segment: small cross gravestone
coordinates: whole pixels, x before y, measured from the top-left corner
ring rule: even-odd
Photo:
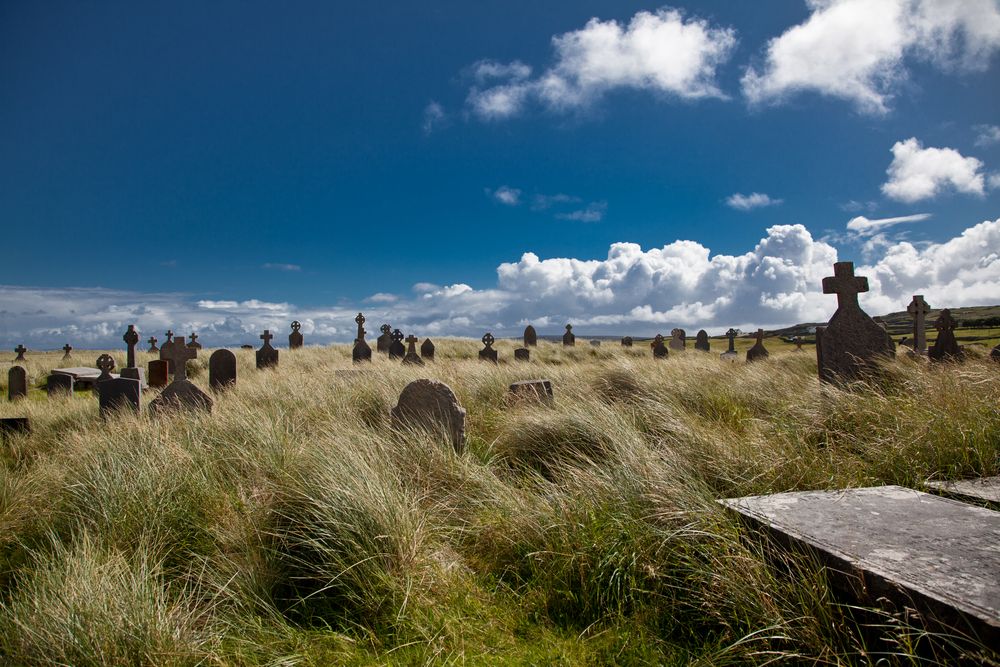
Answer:
[[[186,364],[188,360],[197,358],[198,350],[187,346],[181,343],[175,343],[170,347],[168,360],[172,362],[174,373],[174,379],[157,398],[150,402],[149,407],[151,413],[155,414],[179,409],[191,411],[202,411],[211,412],[213,404],[213,399],[186,378]]]
[[[671,331],[671,339],[669,342],[669,349],[677,351],[684,351],[686,348],[686,332],[682,329],[676,328]]]
[[[695,349],[700,351],[707,352],[711,351],[708,335],[706,331],[703,329],[698,331],[696,336]]]
[[[135,346],[138,344],[140,339],[137,331],[135,329],[136,326],[129,324],[126,332],[123,336],[123,340],[127,346],[127,367],[132,368],[136,367],[135,360]]]
[[[158,339],[151,336],[148,340],[149,346],[148,353],[158,353],[159,349],[156,344]]]
[[[391,341],[388,353],[389,353],[389,359],[394,360],[403,358],[405,355],[405,348],[403,345],[404,335],[398,328],[391,333]]]
[[[26,370],[21,366],[14,365],[8,370],[8,400],[12,401],[23,398],[27,396],[28,379]]]
[[[401,393],[396,406],[391,409],[391,421],[396,428],[417,428],[445,434],[457,453],[462,453],[465,446],[465,430],[466,412],[449,386],[436,380],[420,379],[407,385]]]
[[[354,363],[371,362],[372,353],[371,349],[365,340],[366,332],[363,325],[366,320],[360,311],[355,319],[357,326],[357,334],[352,351],[352,360]]]
[[[529,324],[526,327],[523,333],[523,347],[533,347],[537,346],[537,334],[535,328]]]
[[[633,346],[633,338],[630,336],[626,336],[621,339],[621,346],[625,347],[629,347],[629,348]]]
[[[769,356],[769,353],[764,346],[763,341],[764,333],[763,329],[758,329],[757,331],[755,344],[747,351],[746,356],[747,363],[765,359]]]
[[[658,334],[653,338],[652,351],[654,359],[663,359],[668,357],[669,353],[668,349],[664,342],[664,337],[662,334]]]
[[[568,347],[569,346],[575,346],[575,336],[572,332],[572,325],[567,323],[566,327],[566,331],[562,337],[563,345]]]
[[[914,295],[910,303],[907,307],[907,312],[913,320],[913,341],[912,350],[914,354],[923,355],[927,354],[926,335],[926,316],[930,310],[930,306],[924,299],[923,295]]]
[[[435,346],[431,340],[428,338],[423,341],[420,350],[420,356],[424,359],[433,361],[435,356]]]
[[[527,347],[522,347],[514,350],[514,359],[517,361],[530,361],[530,351]]]
[[[159,359],[167,361],[168,367],[168,371],[171,373],[175,373],[173,363],[170,359],[170,350],[176,344],[173,340],[173,332],[169,329],[165,334],[166,340],[160,348],[159,353]]]
[[[725,334],[728,340],[728,350],[720,354],[720,359],[732,362],[738,361],[738,355],[735,349],[735,338],[740,332],[733,328],[730,328]]]
[[[27,434],[31,432],[30,418],[26,417],[8,417],[6,418],[0,418],[0,440],[4,436],[16,434]]]
[[[67,360],[71,359],[71,353],[73,347],[67,343],[63,348],[64,353],[63,360]]]
[[[891,354],[886,331],[861,309],[858,300],[858,294],[868,291],[868,278],[855,276],[853,262],[839,262],[834,264],[834,275],[823,279],[823,294],[837,294],[838,308],[825,328],[817,328],[817,359],[820,379],[825,382],[836,383],[849,382],[876,370],[878,360],[886,358]]]
[[[483,349],[479,351],[479,359],[482,361],[489,361],[493,363],[498,363],[498,358],[497,351],[492,346],[495,341],[494,337],[491,333],[487,332],[481,339],[484,345]]]
[[[402,363],[408,365],[424,365],[424,361],[418,354],[416,348],[416,343],[420,340],[412,334],[405,339],[408,347],[405,355],[403,358]]]
[[[392,328],[387,322],[380,326],[381,335],[376,339],[376,351],[382,353],[388,354],[392,341]]]
[[[63,373],[53,373],[48,376],[46,383],[46,391],[49,398],[59,394],[72,394],[74,387],[74,379],[71,375]]]
[[[14,360],[15,362],[20,361],[26,361],[24,355],[27,350],[23,345],[24,344],[19,344],[14,350],[17,354]]]
[[[937,331],[937,339],[928,352],[928,356],[934,361],[961,360],[964,355],[955,338],[954,333],[957,323],[952,317],[949,309],[943,309],[935,322],[935,327]]]
[[[219,391],[236,384],[237,376],[237,362],[235,354],[227,349],[218,349],[209,357],[209,385],[212,390]]]
[[[279,354],[278,350],[272,347],[270,343],[274,336],[267,329],[258,337],[264,341],[262,347],[256,351],[256,365],[257,369],[265,369],[277,367],[279,359]]]
[[[304,340],[303,335],[300,331],[301,327],[301,323],[297,321],[292,321],[291,326],[292,332],[288,335],[289,345],[289,349],[297,349],[302,347]]]
[[[190,335],[190,340],[187,344],[187,347],[198,349],[202,349],[203,346],[197,342],[198,336],[196,333],[192,332]]]

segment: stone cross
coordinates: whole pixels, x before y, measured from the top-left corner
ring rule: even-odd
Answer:
[[[128,325],[128,328],[126,332],[123,336],[123,340],[127,346],[127,367],[131,368],[135,368],[135,347],[138,343],[140,339],[134,325]]]
[[[417,354],[416,343],[420,340],[412,334],[405,339],[408,345],[407,351],[403,359],[403,364],[414,365],[423,365],[424,363],[422,358]]]
[[[858,294],[869,290],[867,277],[855,277],[853,262],[836,262],[834,266],[834,276],[822,278],[823,294],[837,294],[838,302],[838,308],[860,308],[858,301]]]
[[[101,354],[97,359],[95,364],[101,372],[100,376],[96,379],[95,384],[103,381],[112,379],[110,373],[115,367],[115,361],[109,354]]]
[[[405,339],[405,341],[408,345],[407,354],[417,354],[416,349],[416,344],[419,340],[417,337],[411,334],[410,336]]]
[[[166,339],[165,346],[166,344],[170,344],[173,342],[172,339],[174,334],[173,334],[172,330],[167,330],[169,331],[165,332]]]
[[[355,319],[357,326],[357,334],[352,351],[352,362],[357,363],[365,361],[371,361],[371,349],[365,340],[365,331],[363,325],[366,319],[360,311]]]
[[[365,335],[366,333],[363,327],[363,325],[366,319],[360,311],[354,321],[357,323],[357,341],[361,342],[365,340]]]
[[[291,324],[292,331],[288,337],[290,349],[297,349],[302,347],[303,343],[303,336],[300,331],[301,323],[297,321],[293,321]]]
[[[915,353],[922,354],[926,353],[926,345],[925,318],[930,310],[930,306],[925,301],[923,295],[913,295],[911,303],[907,306],[907,311],[913,319],[914,344],[913,349]]]
[[[725,334],[728,339],[728,348],[727,352],[731,352],[735,353],[735,346],[734,348],[735,338],[738,334],[738,333],[734,328],[730,328]]]
[[[746,359],[747,363],[766,358],[770,355],[764,346],[763,341],[764,333],[763,329],[758,329],[757,331],[755,344],[746,352]]]
[[[24,344],[19,344],[14,350],[17,354],[17,355],[14,361],[25,361],[24,353],[28,350],[22,345]]]
[[[496,338],[488,331],[481,339],[484,345],[484,349],[479,352],[479,357],[481,361],[490,361],[494,363],[498,363],[498,354],[496,350],[492,348]]]
[[[563,346],[575,346],[575,336],[572,332],[572,325],[570,324],[565,325],[566,331],[563,337]]]
[[[198,334],[192,332],[190,335],[190,341],[187,345],[190,347],[199,349],[202,347],[200,343],[197,343]]]
[[[148,340],[150,347],[148,351],[150,353],[154,353],[159,351],[159,349],[156,345],[158,339],[155,337],[150,337]]]
[[[63,348],[62,348],[64,352],[64,356],[63,359],[67,359],[70,358],[70,353],[73,349],[72,346],[67,343]]]
[[[188,347],[186,345],[174,344],[165,353],[165,358],[172,363],[175,382],[187,380],[186,373],[186,361],[197,358],[197,349]],[[168,331],[168,336],[172,334]]]
[[[804,342],[803,338],[800,336],[796,336],[793,338],[793,342],[796,346],[796,352],[802,352],[802,346]]]

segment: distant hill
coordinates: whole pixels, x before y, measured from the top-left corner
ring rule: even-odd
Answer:
[[[1000,318],[1000,304],[991,306],[980,306],[951,308],[952,317],[957,321],[960,327],[965,326],[967,322],[974,320],[981,320],[989,318]],[[886,324],[889,331],[892,335],[908,335],[912,330],[912,321],[908,313],[904,310],[879,316]],[[816,326],[825,326],[826,322],[818,323],[803,323],[780,329],[765,332],[765,336],[773,336],[786,337],[801,336],[805,337],[814,335]],[[943,309],[931,309],[926,317],[927,329],[933,329],[933,323]]]

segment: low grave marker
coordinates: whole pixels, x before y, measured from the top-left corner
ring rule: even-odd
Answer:
[[[209,385],[212,390],[217,391],[223,390],[236,384],[237,376],[237,362],[235,354],[231,351],[227,349],[218,349],[209,357]]]
[[[417,352],[416,345],[419,339],[415,336],[411,334],[406,340],[408,348],[406,353],[402,360],[402,364],[409,365],[416,365],[420,366],[424,365],[424,361]]]
[[[274,336],[266,328],[259,338],[264,341],[262,347],[256,351],[255,357],[256,361],[256,368],[260,370],[277,367],[279,359],[279,351],[271,346],[270,342]]]
[[[163,358],[157,360],[153,360],[148,363],[148,383],[150,387],[160,388],[165,387],[169,384],[169,362]]]
[[[749,363],[767,358],[769,354],[763,343],[763,339],[764,333],[763,329],[758,329],[756,336],[756,343],[746,352],[746,362]]]
[[[703,328],[696,335],[695,349],[704,352],[710,352],[711,350],[708,334]]]
[[[530,350],[526,347],[523,347],[514,349],[514,359],[517,361],[521,361],[525,362],[530,361]]]
[[[1000,475],[991,477],[951,481],[940,481],[926,482],[926,486],[947,495],[963,500],[990,503],[994,505],[1000,505]]]
[[[27,434],[31,432],[30,418],[26,417],[10,417],[6,418],[0,418],[0,436],[19,434]]]
[[[15,365],[10,368],[8,372],[8,400],[13,401],[27,397],[28,383],[27,371],[21,366]]]
[[[74,380],[72,376],[64,373],[51,373],[46,380],[46,388],[47,396],[50,398],[60,394],[67,394],[72,395],[74,388]]]
[[[509,387],[509,391],[512,398],[516,401],[536,402],[546,404],[550,404],[554,402],[554,397],[551,380],[546,379],[540,379],[536,380],[529,380],[512,383]]]
[[[498,355],[496,350],[492,346],[495,341],[494,336],[488,331],[482,338],[481,340],[485,347],[478,354],[480,361],[488,361],[495,364],[498,363]]]
[[[427,379],[419,379],[407,385],[401,393],[396,406],[391,409],[391,419],[395,427],[415,427],[445,434],[457,453],[462,453],[465,446],[465,428],[466,412],[449,386],[438,381]]]
[[[303,335],[300,331],[301,327],[301,323],[296,320],[291,323],[292,332],[288,335],[289,349],[297,349],[302,347],[304,343],[304,339]]]
[[[633,340],[631,336],[626,336],[621,339],[621,346],[625,347],[629,347],[629,348],[633,346]]]
[[[138,414],[140,410],[141,400],[141,382],[137,379],[118,377],[98,382],[97,386],[99,397],[99,411],[102,418],[109,418],[115,411],[124,410]]]
[[[423,342],[420,349],[420,356],[424,359],[432,361],[434,360],[435,352],[435,346],[431,340],[432,339],[427,338]]]

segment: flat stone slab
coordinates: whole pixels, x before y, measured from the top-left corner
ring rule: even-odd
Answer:
[[[1000,520],[1000,512],[897,486],[885,486],[837,491],[795,492],[721,500],[721,504],[771,533],[780,543],[811,549],[834,572],[836,585],[846,583],[852,592],[872,601],[882,596],[916,608],[952,629],[976,635],[989,646],[1000,642]]]
[[[928,482],[924,485],[953,497],[975,501],[983,501],[1000,505],[1000,476],[944,482]]]

